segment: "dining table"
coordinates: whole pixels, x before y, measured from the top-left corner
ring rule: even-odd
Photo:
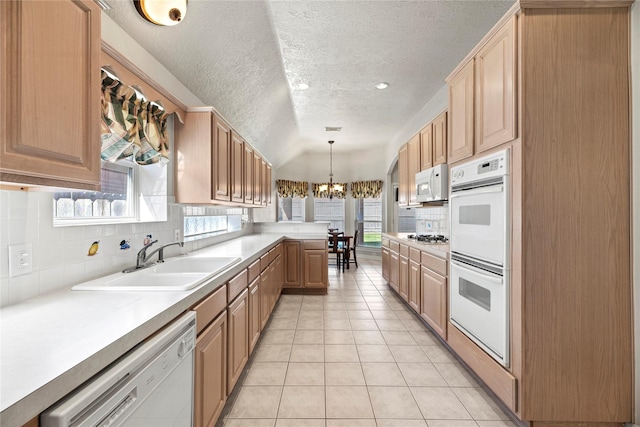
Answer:
[[[329,253],[336,253],[336,260],[338,269],[340,269],[340,265],[342,262],[342,270],[344,273],[345,267],[345,263],[348,270],[349,268],[349,260],[350,254],[351,242],[354,236],[352,235],[345,235],[343,231],[334,230],[328,233],[329,249]],[[333,244],[337,241],[337,245]],[[339,251],[340,248],[343,251]],[[340,256],[342,253],[342,257]]]

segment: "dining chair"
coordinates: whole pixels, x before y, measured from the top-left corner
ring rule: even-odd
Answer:
[[[356,228],[353,238],[353,243],[354,244],[349,247],[349,252],[347,256],[345,261],[348,263],[354,263],[356,267],[357,268],[358,268],[356,252],[356,248],[358,239],[358,231]]]
[[[330,252],[336,253],[336,266],[339,272],[341,263],[342,263],[344,272],[344,256],[345,252],[344,241],[344,232],[341,233],[332,233],[329,240],[331,243],[330,248]]]

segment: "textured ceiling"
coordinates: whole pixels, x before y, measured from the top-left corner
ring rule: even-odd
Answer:
[[[219,110],[243,136],[260,150],[276,167],[305,151],[328,151],[328,139],[335,139],[334,151],[339,152],[374,148],[388,143],[443,85],[446,76],[515,1],[466,1],[444,0],[406,1],[219,1],[191,0],[184,21],[176,27],[158,27],[143,20],[136,12],[132,1],[111,0],[112,9],[105,12],[205,103]],[[376,90],[374,85],[382,80],[391,84],[387,90]],[[327,133],[324,126],[341,126],[341,133]],[[305,81],[311,87],[303,92],[294,86]]]

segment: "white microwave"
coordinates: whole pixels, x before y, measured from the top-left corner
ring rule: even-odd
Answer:
[[[415,177],[416,186],[417,202],[431,202],[444,201],[448,200],[448,195],[449,191],[448,186],[448,164],[441,164],[417,173]]]

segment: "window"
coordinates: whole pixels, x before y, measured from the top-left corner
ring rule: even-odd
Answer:
[[[358,240],[357,244],[361,246],[376,247],[381,247],[382,233],[382,198],[361,198],[355,199],[356,221],[356,228],[358,231]]]
[[[323,222],[327,221],[330,222],[329,228],[336,228],[340,230],[344,230],[345,218],[345,203],[344,199],[336,199],[314,198],[314,222]]]
[[[287,197],[283,198],[278,196],[277,200],[278,204],[278,211],[277,222],[284,222],[289,221],[304,222],[305,220],[305,198],[293,197]]]
[[[242,230],[244,224],[249,223],[249,209],[244,208],[208,207],[197,207],[185,206],[183,209],[184,219],[183,223],[184,241],[190,241],[202,239],[226,233]]]
[[[130,221],[135,221],[137,209],[135,205],[134,190],[137,179],[137,165],[129,159],[114,163],[102,162],[101,173],[101,191],[96,192],[82,191],[58,192],[54,193],[54,225],[67,225],[93,223],[103,223],[113,221],[119,222]]]

